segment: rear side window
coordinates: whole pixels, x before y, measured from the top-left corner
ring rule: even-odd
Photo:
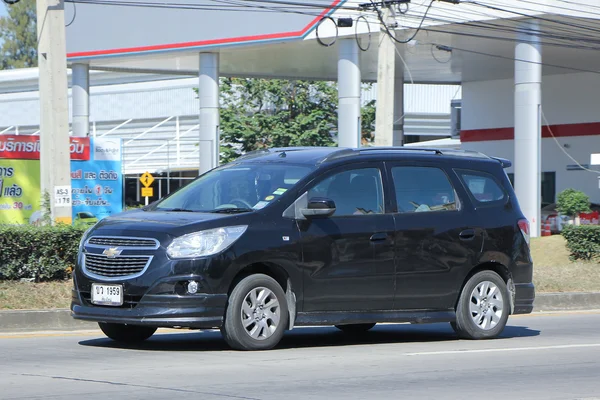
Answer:
[[[445,172],[439,168],[431,167],[408,167],[393,167],[392,172],[398,208],[398,212],[403,213],[440,211],[450,211],[459,209],[454,189]]]
[[[473,171],[459,170],[458,173],[464,183],[466,188],[471,194],[475,200],[481,203],[493,203],[505,201],[507,195],[498,182],[491,174]]]

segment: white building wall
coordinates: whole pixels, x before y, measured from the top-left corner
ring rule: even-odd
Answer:
[[[583,73],[545,76],[542,83],[542,102],[543,112],[550,125],[590,123],[600,122],[600,76],[596,74]],[[600,203],[600,190],[599,186],[600,166],[591,166],[596,172],[567,170],[567,166],[576,164],[565,152],[581,164],[588,166],[591,153],[600,153],[600,123],[598,123],[598,135],[549,138],[542,139],[542,172],[556,171],[556,193],[568,188],[572,188],[584,191],[590,198],[592,202]],[[499,128],[510,128],[514,126],[514,80],[496,80],[481,82],[469,82],[463,84],[462,99],[462,131]],[[462,149],[479,151],[489,155],[506,158],[514,161],[514,140],[495,140],[495,141],[462,142]],[[506,172],[513,172],[512,166]]]
[[[593,122],[600,122],[600,74],[586,73],[543,76],[542,87],[542,107],[549,124],[567,124]],[[514,80],[502,80],[471,82],[464,82],[462,93],[462,130],[484,129],[510,127],[514,127]]]

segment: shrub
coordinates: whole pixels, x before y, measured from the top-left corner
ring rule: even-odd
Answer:
[[[584,225],[580,226],[567,226],[563,229],[562,234],[565,238],[567,242],[567,247],[571,253],[570,257],[574,260],[580,259],[583,260],[590,260],[600,258],[600,226],[596,225]]]
[[[79,242],[84,232],[83,230],[66,225],[48,226],[37,227],[25,225],[0,225],[0,280],[8,280],[29,279],[36,282],[65,279],[69,278],[76,262]]]
[[[557,199],[557,209],[561,214],[573,217],[577,216],[579,213],[588,212],[590,211],[590,201],[588,196],[584,192],[573,189],[566,189],[558,194]]]

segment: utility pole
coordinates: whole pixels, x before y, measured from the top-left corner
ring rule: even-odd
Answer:
[[[381,24],[379,37],[378,56],[377,91],[376,108],[375,146],[394,146],[394,113],[395,71],[395,48],[396,44],[393,38],[388,34],[388,29],[395,36],[394,26],[395,22],[393,11],[389,5],[384,5],[382,11],[382,18],[387,27]]]
[[[72,220],[69,125],[68,112],[68,91],[64,13],[64,0],[36,0],[37,13],[39,79],[40,109],[41,114],[40,123],[40,158],[42,199],[49,193],[50,201],[51,218],[53,222],[71,224]]]

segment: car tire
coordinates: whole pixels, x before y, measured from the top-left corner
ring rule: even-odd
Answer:
[[[276,346],[282,338],[287,327],[289,319],[287,302],[284,290],[273,278],[263,274],[255,274],[242,279],[234,288],[229,297],[227,308],[225,314],[225,320],[221,331],[225,340],[231,348],[238,350],[267,350]]]
[[[140,326],[111,323],[98,323],[100,328],[105,335],[111,339],[119,342],[128,343],[137,343],[142,342],[151,337],[156,332],[157,328],[151,327]]]
[[[503,279],[496,273],[492,271],[482,271],[472,276],[463,287],[456,309],[456,321],[450,324],[460,338],[474,340],[495,338],[502,332],[506,325],[510,311],[509,292]]]
[[[373,328],[376,324],[377,323],[363,323],[361,324],[336,325],[335,326],[336,328],[348,334],[355,335],[367,332],[368,331]]]

